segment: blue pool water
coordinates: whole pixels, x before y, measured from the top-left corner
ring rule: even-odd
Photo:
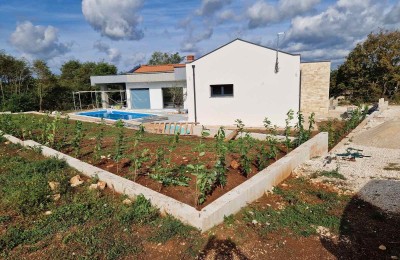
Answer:
[[[111,110],[97,110],[99,111],[85,112],[77,113],[77,115],[87,116],[92,117],[108,119],[115,120],[120,120],[118,119],[127,120],[137,119],[141,118],[153,116],[150,114],[146,114],[130,112],[119,111]]]

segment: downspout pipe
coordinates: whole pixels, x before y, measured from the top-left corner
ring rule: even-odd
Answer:
[[[193,77],[193,85],[194,101],[194,120],[196,124],[197,122],[197,107],[196,102],[197,104],[196,99],[196,91],[195,74],[195,65],[192,65]]]

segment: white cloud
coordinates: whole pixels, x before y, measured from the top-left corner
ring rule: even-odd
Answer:
[[[383,25],[382,20],[382,15],[383,11],[381,6],[377,4],[372,4],[368,0],[351,2],[348,0],[341,0],[336,5],[328,7],[326,11],[313,16],[297,17],[292,20],[291,27],[287,33],[287,41],[301,43],[313,48],[317,47],[341,45],[347,45],[351,48],[354,43],[367,36],[371,32]],[[368,7],[365,6],[366,2],[370,4]],[[355,3],[359,2],[359,6]]]
[[[181,49],[179,49],[183,52],[189,52],[193,54],[198,54],[199,50],[197,46],[197,44],[203,41],[207,40],[211,38],[213,34],[213,28],[211,27],[207,27],[209,28],[206,28],[202,31],[194,31],[193,28],[190,29],[187,36],[184,40],[181,45]]]
[[[237,17],[233,11],[231,10],[225,10],[217,14],[218,21],[219,23],[231,20],[235,20]]]
[[[319,4],[320,0],[300,0],[302,1],[296,0],[281,0],[279,3],[279,10],[285,18],[290,18],[303,13],[307,12],[312,9],[318,4]]]
[[[124,58],[123,64],[126,68],[126,71],[128,71],[132,69],[136,66],[141,64],[145,64],[147,60],[146,59],[146,54],[141,52],[136,53],[132,54],[125,59]]]
[[[382,28],[390,28],[394,24],[399,23],[399,15],[392,15],[395,13],[400,13],[400,3],[389,8],[385,3],[368,0],[339,0],[337,3],[330,6],[324,11],[315,15],[296,17],[292,19],[290,28],[287,32],[285,41],[282,45],[286,51],[301,53],[306,60],[327,59],[340,63],[355,45],[363,41],[369,33],[376,32]]]
[[[112,48],[107,44],[100,41],[96,41],[93,47],[99,51],[100,52],[102,52],[108,55],[108,59],[109,58],[111,62],[117,63],[120,61],[121,57],[121,53],[118,49],[114,48]]]
[[[197,14],[203,16],[209,16],[214,15],[217,11],[221,10],[224,6],[231,4],[232,0],[203,0],[202,3],[201,7],[196,11]]]
[[[70,51],[71,44],[67,44],[59,42],[58,35],[58,31],[55,27],[51,26],[47,26],[33,25],[31,22],[27,21],[17,25],[16,30],[11,34],[10,41],[11,44],[25,55],[29,57],[43,59],[47,60],[55,57],[60,56]]]
[[[105,36],[113,40],[141,40],[144,36],[143,31],[138,27],[142,19],[138,12],[142,7],[144,0],[82,0],[82,11],[86,19],[95,30],[101,32],[101,35]]]
[[[250,29],[267,26],[272,23],[277,23],[286,19],[289,19],[301,14],[303,14],[313,9],[321,0],[280,0],[276,5],[272,5],[263,0],[259,0],[249,7],[247,11],[247,16],[249,20],[248,26]]]

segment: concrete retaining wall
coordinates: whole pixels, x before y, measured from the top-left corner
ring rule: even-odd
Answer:
[[[142,194],[163,212],[170,214],[185,223],[197,228],[203,232],[223,222],[224,216],[228,216],[237,212],[248,204],[261,197],[266,191],[270,190],[289,176],[294,168],[311,158],[317,156],[321,156],[327,153],[328,149],[328,133],[320,133],[287,155],[263,170],[248,180],[222,196],[199,211],[192,207],[141,185],[109,172],[101,169],[30,140],[24,141],[9,135],[4,135],[9,141],[29,147],[41,147],[43,156],[54,157],[65,160],[70,166],[76,169],[85,175],[91,178],[97,176],[101,180],[106,182],[109,187],[119,193],[125,194],[132,197]]]

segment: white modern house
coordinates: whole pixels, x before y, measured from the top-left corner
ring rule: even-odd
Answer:
[[[300,81],[300,56],[277,51],[241,40],[235,40],[204,56],[191,63],[186,65],[187,77],[189,120],[201,122],[206,125],[218,124],[223,125],[232,125],[236,119],[242,119],[246,125],[262,125],[263,119],[267,116],[274,124],[283,125],[287,112],[292,108],[296,113],[299,109]]]
[[[124,83],[126,87],[127,105],[128,109],[162,109],[166,107],[163,89],[173,87],[181,87],[187,95],[184,107],[188,109],[189,122],[198,122],[203,125],[233,125],[236,119],[240,119],[248,126],[262,126],[264,118],[268,117],[273,123],[279,126],[284,125],[286,114],[291,108],[295,113],[299,110],[306,114],[313,112],[317,114],[327,114],[329,106],[330,61],[319,62],[301,63],[299,55],[279,51],[239,39],[237,39],[195,60],[193,56],[188,56],[187,63],[183,64],[156,66],[141,66],[125,75],[91,77],[92,85],[115,83]]]

